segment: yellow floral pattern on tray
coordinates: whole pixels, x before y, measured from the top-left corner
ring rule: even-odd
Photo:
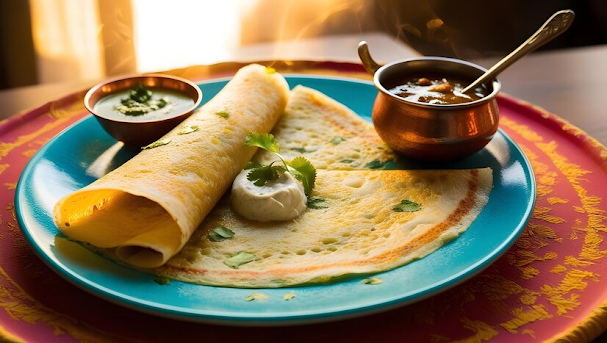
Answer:
[[[104,302],[77,289],[54,274],[34,254],[18,229],[12,200],[20,172],[29,158],[50,138],[85,114],[79,93],[0,123],[7,133],[0,136],[0,190],[3,194],[0,215],[0,243],[5,257],[0,257],[0,340],[14,342],[30,340],[25,328],[59,341],[66,338],[89,342],[126,341],[220,339],[227,340],[265,334],[269,341],[293,337],[336,341],[371,340],[397,340],[406,337],[416,341],[455,342],[562,340],[583,342],[592,339],[607,329],[607,305],[604,288],[607,250],[604,240],[607,233],[605,222],[605,205],[601,190],[595,187],[591,180],[605,176],[607,151],[603,146],[573,126],[542,110],[506,97],[500,98],[500,106],[508,110],[502,112],[501,127],[517,142],[531,162],[537,183],[537,198],[532,217],[521,236],[505,255],[476,277],[448,291],[418,303],[384,313],[352,320],[303,327],[242,329],[181,322],[144,315]],[[275,68],[344,76],[360,76],[360,65],[303,62],[298,70],[296,61]],[[90,311],[101,311],[94,315],[70,306],[91,306]],[[217,68],[221,75],[236,68],[223,65]],[[132,325],[126,327],[122,318],[128,318]],[[202,75],[181,75],[196,79]],[[526,111],[523,116],[516,113],[522,109]]]

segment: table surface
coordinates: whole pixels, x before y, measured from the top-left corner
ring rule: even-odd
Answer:
[[[583,130],[603,144],[607,146],[607,121],[602,120],[602,116],[607,114],[607,104],[604,93],[607,88],[607,45],[535,53],[522,59],[500,75],[503,92],[541,107],[557,115]],[[417,52],[383,33],[332,36],[294,42],[272,43],[243,47],[234,52],[233,61],[276,60],[329,60],[357,62],[358,58],[356,54],[356,46],[360,40],[367,40],[376,60],[384,62],[416,56]],[[57,84],[48,84],[0,91],[0,119],[4,119],[19,113],[39,106],[47,102],[94,85],[100,80],[78,80]],[[472,61],[486,67],[491,66],[498,58]],[[597,341],[607,340],[607,334],[603,334]]]

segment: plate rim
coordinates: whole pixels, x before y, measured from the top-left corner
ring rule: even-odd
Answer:
[[[345,319],[381,312],[414,303],[441,293],[462,283],[477,275],[503,255],[522,232],[530,218],[536,201],[537,187],[530,161],[515,141],[499,127],[498,132],[510,146],[515,148],[522,159],[520,161],[525,173],[529,175],[528,186],[530,197],[521,220],[504,241],[489,254],[463,270],[446,278],[417,290],[418,296],[410,298],[410,294],[402,294],[370,303],[362,306],[332,306],[330,311],[319,312],[319,310],[299,310],[295,314],[279,312],[240,313],[237,317],[232,315],[218,314],[216,310],[192,309],[184,312],[182,307],[150,301],[117,292],[77,274],[55,257],[49,255],[38,245],[33,233],[26,227],[22,213],[20,197],[25,186],[23,180],[28,176],[42,155],[63,135],[70,130],[88,120],[95,120],[89,114],[85,116],[52,137],[26,164],[19,178],[15,192],[15,212],[20,229],[39,258],[57,274],[67,281],[90,294],[115,304],[137,311],[163,317],[201,323],[244,326],[276,326],[306,324]],[[353,78],[291,73],[284,73],[286,79],[297,78],[335,80],[374,86],[372,82]],[[222,77],[195,81],[196,85],[229,81],[230,77]]]

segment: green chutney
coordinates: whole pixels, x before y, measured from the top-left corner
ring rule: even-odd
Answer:
[[[99,115],[107,118],[121,121],[142,122],[159,120],[171,117],[191,109],[194,104],[194,100],[186,95],[175,90],[164,88],[146,88],[141,83],[132,88],[114,93],[104,97],[97,102],[94,107],[94,111]]]

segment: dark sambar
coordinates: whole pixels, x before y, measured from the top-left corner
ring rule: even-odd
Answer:
[[[455,104],[466,103],[478,100],[489,95],[492,91],[482,85],[464,94],[460,92],[473,81],[464,77],[451,75],[427,73],[420,74],[397,76],[391,78],[383,82],[383,86],[391,93],[396,95],[408,101],[432,104]]]

